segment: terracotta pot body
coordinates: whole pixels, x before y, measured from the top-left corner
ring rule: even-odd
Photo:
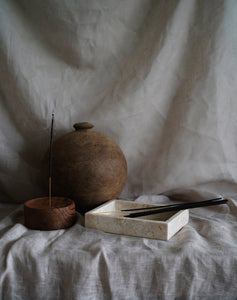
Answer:
[[[57,140],[53,144],[52,167],[52,192],[57,195],[69,197],[75,201],[76,208],[79,212],[84,213],[93,208],[109,200],[117,198],[121,193],[125,184],[127,176],[127,164],[123,152],[115,142],[106,136],[92,130],[93,125],[89,123],[83,122],[74,125],[75,131],[65,135]]]

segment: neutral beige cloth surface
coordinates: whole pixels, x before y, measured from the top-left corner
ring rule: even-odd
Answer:
[[[168,241],[163,241],[105,233],[97,230],[85,228],[83,224],[83,218],[79,213],[77,223],[69,229],[48,232],[29,230],[24,225],[22,205],[10,214],[0,221],[0,299],[5,300],[15,299],[22,300],[40,299],[44,300],[105,299],[128,300],[143,299],[149,300],[158,299],[166,300],[183,299],[199,299],[232,300],[236,299],[237,289],[237,201],[230,198],[227,205],[190,209],[190,221],[184,228]],[[208,197],[216,197],[221,195],[209,193],[195,189],[182,196],[185,201],[206,199]],[[144,203],[175,203],[165,196],[142,196],[135,200]]]

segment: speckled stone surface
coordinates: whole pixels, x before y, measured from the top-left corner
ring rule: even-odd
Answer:
[[[134,218],[127,218],[122,216],[126,213],[105,213],[107,212],[125,209],[156,206],[158,205],[153,205],[138,203],[132,201],[116,200],[112,200],[90,211],[85,214],[85,227],[97,229],[102,231],[111,233],[128,235],[133,236],[155,239],[168,240],[184,226],[188,223],[189,219],[189,210],[184,210],[176,212],[171,212],[152,215],[144,217]]]

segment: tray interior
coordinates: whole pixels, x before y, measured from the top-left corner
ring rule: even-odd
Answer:
[[[115,217],[120,218],[127,214],[134,212],[135,211],[122,212],[116,213],[112,213],[112,211],[116,211],[125,209],[142,208],[156,206],[160,205],[158,204],[153,204],[155,205],[149,204],[144,204],[131,201],[118,200],[114,200],[107,203],[106,203],[97,208],[93,209],[90,213],[96,213],[100,212],[100,216],[101,215],[109,217]],[[165,212],[167,213],[162,213],[151,215],[141,217],[137,217],[136,220],[138,219],[149,220],[157,221],[166,222],[171,218],[179,212]],[[104,214],[101,212],[105,212]]]

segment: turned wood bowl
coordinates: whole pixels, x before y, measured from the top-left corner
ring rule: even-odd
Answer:
[[[29,200],[24,203],[24,220],[25,226],[31,229],[38,230],[51,230],[64,229],[69,227],[73,225],[76,220],[76,216],[75,205],[74,201],[68,198],[60,197],[52,197],[51,201],[51,209],[49,206],[49,197],[43,197],[41,198],[37,198]]]

